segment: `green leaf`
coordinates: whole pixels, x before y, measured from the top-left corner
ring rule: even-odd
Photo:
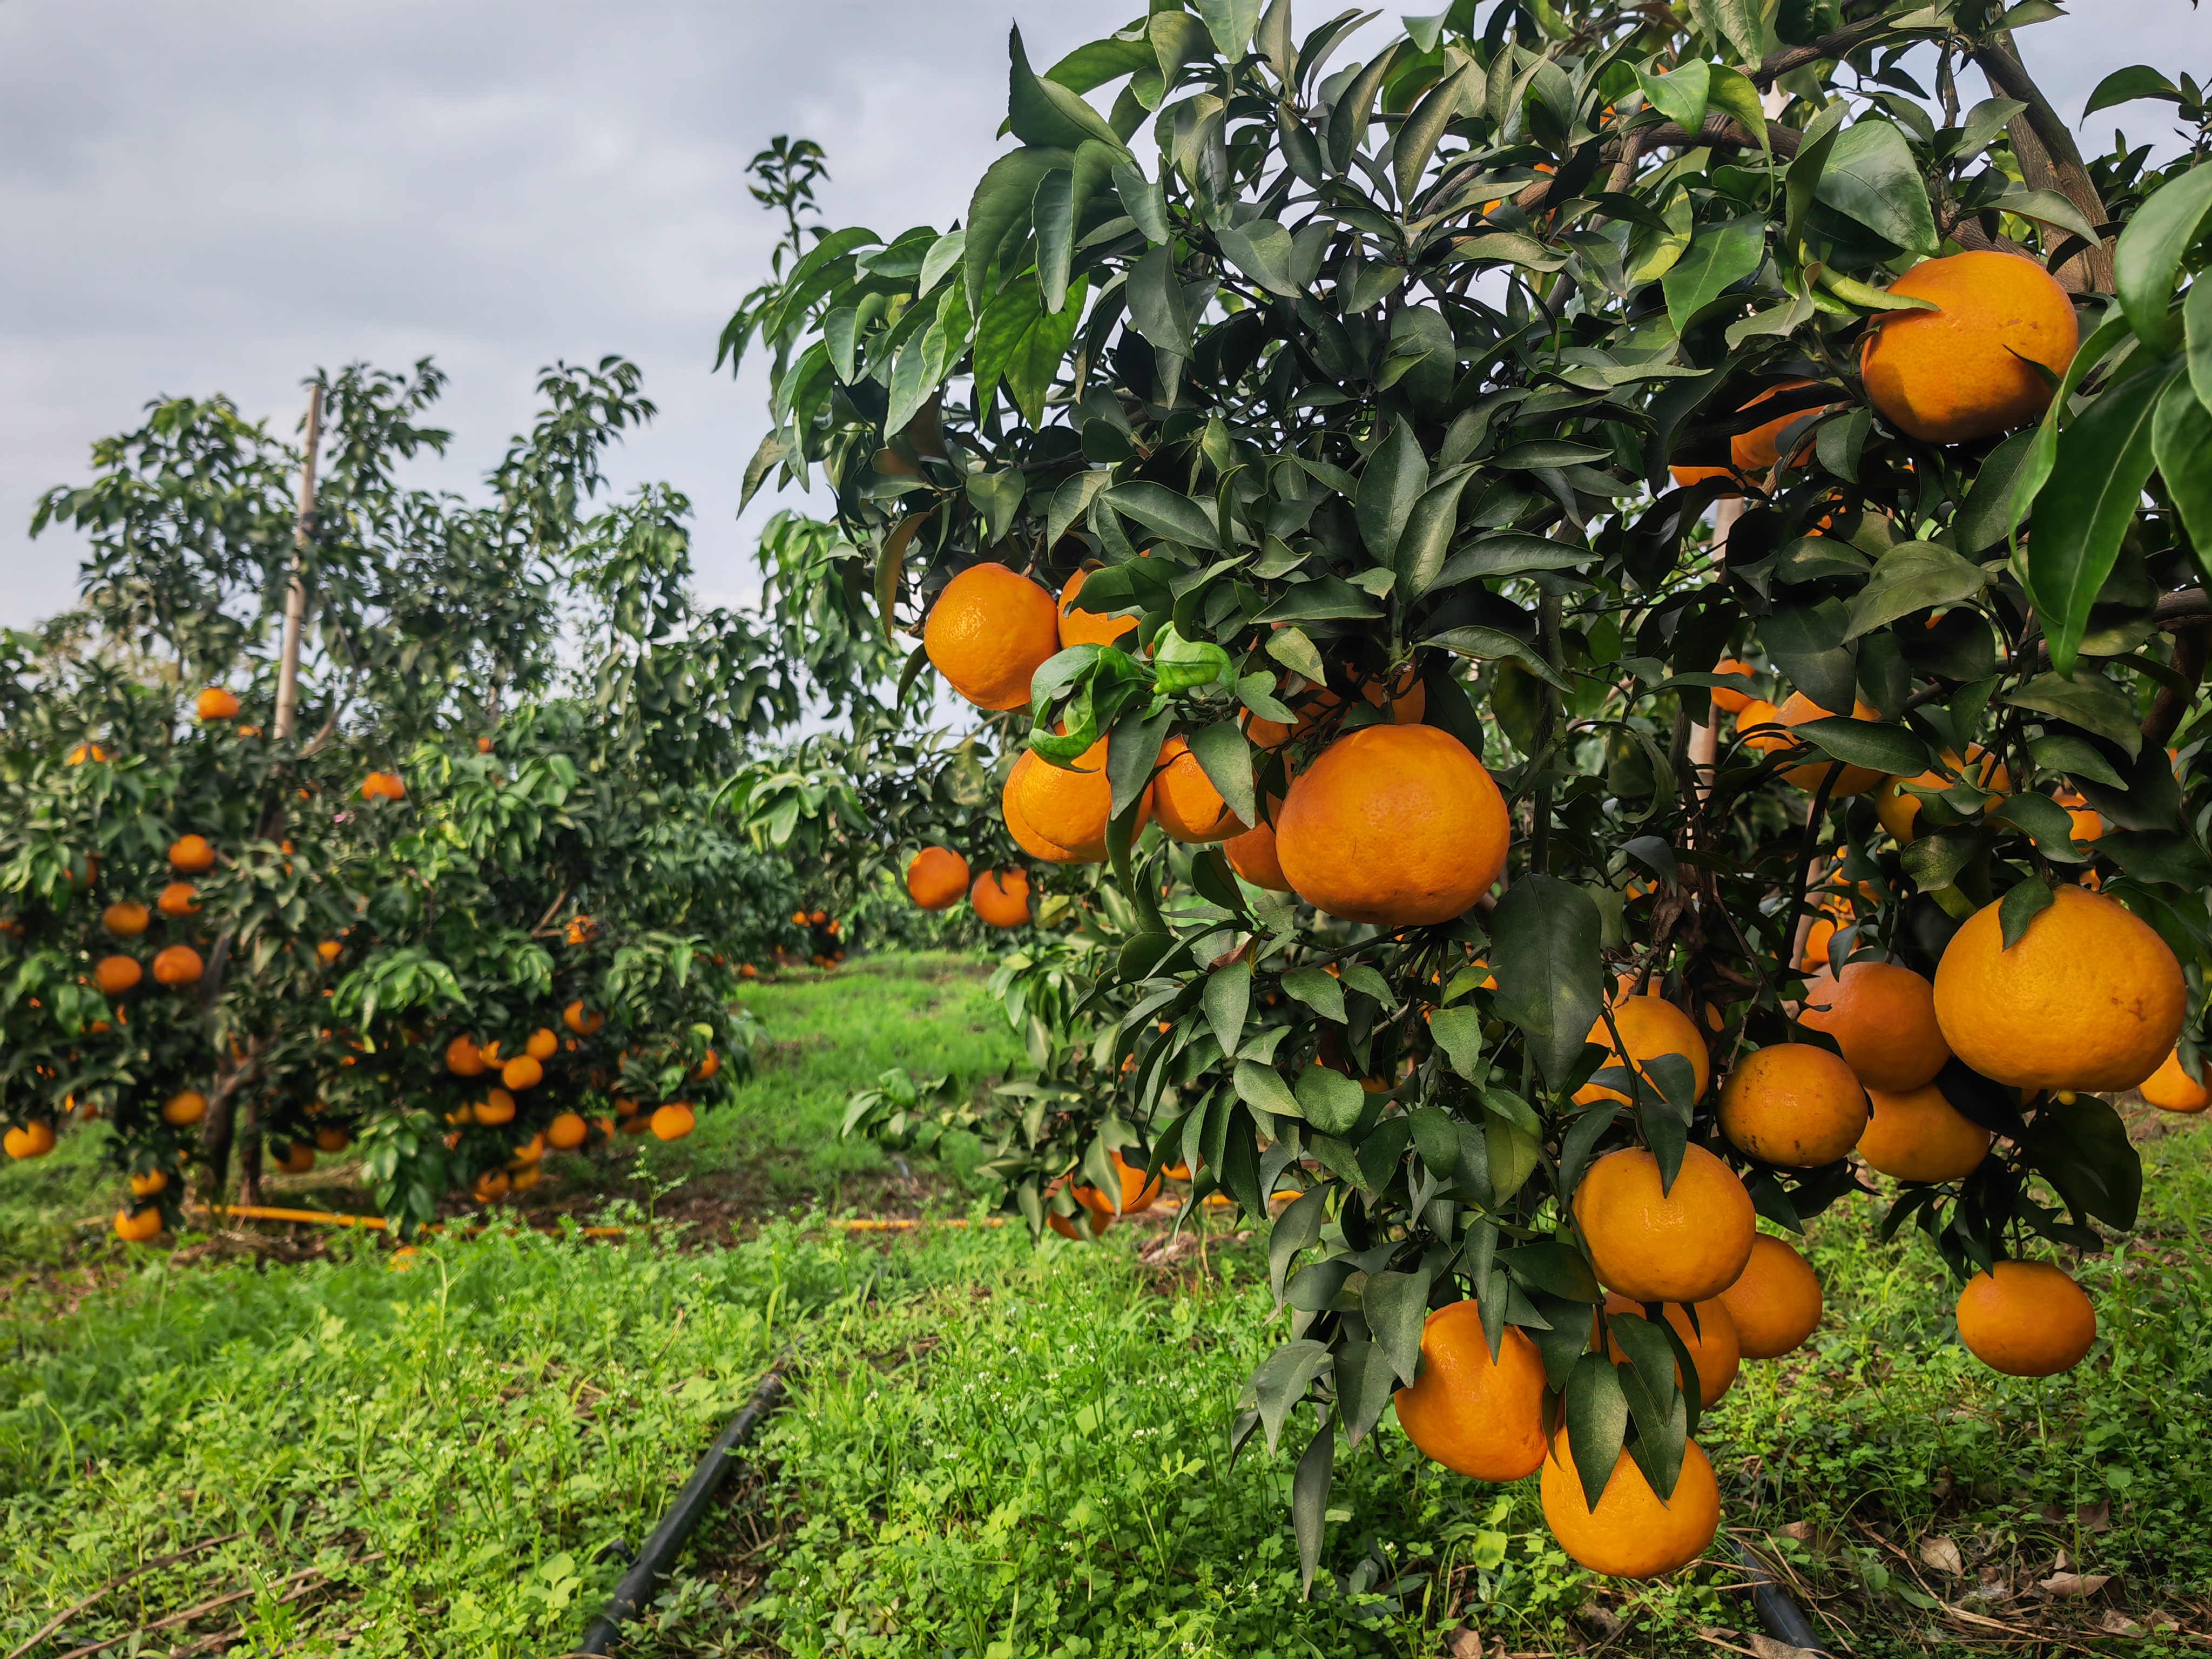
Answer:
[[[1103,468],[1077,472],[1062,482],[1054,493],[1048,514],[1046,546],[1056,547],[1070,526],[1087,514],[1094,497],[1111,483],[1111,471]]]
[[[1321,684],[1326,680],[1326,669],[1313,642],[1301,628],[1286,627],[1270,633],[1267,646],[1267,654],[1314,684]]]
[[[1426,1272],[1385,1272],[1371,1273],[1361,1293],[1362,1309],[1376,1342],[1382,1348],[1398,1377],[1409,1388],[1414,1382],[1419,1364],[1421,1332],[1426,1317],[1431,1278]]]
[[[2168,374],[2154,370],[2138,374],[2105,392],[2063,429],[2057,441],[2056,465],[2035,501],[2035,526],[2028,547],[2028,579],[2049,640],[2052,665],[2061,674],[2071,674],[2089,613],[2111,572],[2154,463],[2154,423]]]
[[[1404,47],[1411,44],[1402,40],[1392,43],[1361,70],[1339,97],[1330,113],[1328,133],[1328,153],[1332,169],[1340,174],[1346,170],[1372,119],[1376,96]]]
[[[1249,745],[1242,729],[1234,720],[1220,721],[1189,732],[1188,738],[1192,753],[1231,813],[1243,824],[1251,825],[1259,823],[1255,780]]]
[[[1194,347],[1188,302],[1176,276],[1170,248],[1158,246],[1146,254],[1130,271],[1127,286],[1130,313],[1142,336],[1155,348],[1187,359],[1194,354]]]
[[[1272,1066],[1252,1060],[1239,1060],[1234,1067],[1234,1086],[1238,1097],[1254,1109],[1280,1117],[1300,1118],[1305,1116],[1304,1106]]]
[[[1291,1496],[1293,1528],[1299,1556],[1302,1594],[1310,1594],[1325,1539],[1328,1502],[1332,1483],[1336,1423],[1333,1415],[1322,1422],[1300,1458],[1294,1473]]]
[[[1258,0],[1193,0],[1193,8],[1205,25],[1220,57],[1232,64],[1242,58],[1250,43],[1261,13]]]
[[[983,534],[986,545],[994,544],[1005,537],[1024,497],[1024,479],[1018,471],[970,473],[964,486],[968,499],[984,524]]]
[[[2121,791],[2128,787],[2125,781],[2099,750],[2084,738],[2068,733],[2049,733],[2028,741],[2029,752],[2039,765],[2049,770],[2064,773],[2078,779],[2085,778]]]
[[[1585,1040],[1602,1006],[1601,918],[1595,902],[1582,887],[1547,875],[1531,873],[1516,880],[1496,907],[1492,923],[1497,1006],[1523,1034],[1547,1084],[1559,1089],[1581,1058]]]
[[[1282,993],[1308,1006],[1325,1018],[1339,1024],[1346,1024],[1346,1009],[1340,981],[1318,966],[1303,966],[1283,975],[1281,983]]]
[[[965,240],[962,254],[970,312],[982,315],[994,296],[984,290],[988,271],[1004,240],[1027,219],[1041,179],[1055,167],[1072,167],[1073,157],[1068,149],[1052,148],[1024,148],[998,158],[985,173],[972,195],[965,221]]]
[[[1166,215],[1164,188],[1159,180],[1148,179],[1140,168],[1132,164],[1116,163],[1111,173],[1115,188],[1126,210],[1152,246],[1160,248],[1171,240],[1172,234]]]
[[[1200,999],[1210,1025],[1224,1054],[1234,1054],[1240,1046],[1249,1005],[1253,969],[1249,959],[1241,958],[1227,966],[1212,970],[1206,977]]]
[[[2166,350],[2168,306],[2185,254],[2201,234],[2207,214],[2212,212],[2212,168],[2199,166],[2164,184],[2137,208],[2118,239],[2113,252],[2115,284],[2123,311],[2138,338],[2154,349]]]
[[[1593,1513],[1611,1478],[1625,1442],[1630,1417],[1626,1400],[1612,1360],[1603,1353],[1584,1353],[1577,1359],[1565,1389],[1564,1414],[1571,1450],[1588,1507]]]
[[[1255,619],[1259,624],[1285,620],[1373,619],[1384,615],[1382,608],[1373,597],[1333,574],[1296,583]],[[1270,641],[1269,653],[1294,668],[1299,665],[1275,648],[1275,641]],[[1325,678],[1325,673],[1307,673],[1307,678],[1317,681]]]
[[[1754,275],[1765,258],[1765,224],[1759,216],[1746,215],[1718,225],[1699,226],[1688,249],[1661,280],[1669,318],[1678,332],[1686,329],[1697,314],[1732,285]]]
[[[1258,217],[1241,226],[1221,225],[1215,232],[1224,254],[1236,267],[1267,291],[1288,298],[1301,298],[1305,291],[1292,275],[1293,246],[1289,232],[1274,220]]]
[[[1822,709],[1840,712],[1853,707],[1857,678],[1856,655],[1844,640],[1846,611],[1841,600],[1829,598],[1810,604],[1779,605],[1759,624],[1759,641],[1786,676]]]
[[[1417,501],[1402,529],[1395,554],[1397,591],[1407,601],[1417,599],[1434,584],[1444,566],[1449,544],[1457,527],[1459,501],[1468,483],[1475,475],[1471,469],[1427,489]]]
[[[1998,905],[2002,937],[2001,950],[2008,951],[2019,943],[2035,916],[2055,903],[2055,896],[2048,883],[2041,876],[2032,876],[2011,886]]]
[[[1401,536],[1414,506],[1427,486],[1428,474],[1425,457],[1410,420],[1401,419],[1370,457],[1360,477],[1356,501],[1356,519],[1363,544],[1377,565],[1391,568]]]
[[[1478,660],[1510,660],[1563,692],[1570,689],[1566,681],[1527,643],[1504,630],[1477,625],[1453,629],[1420,641],[1423,646],[1443,649]]]
[[[1577,544],[1518,532],[1508,532],[1485,537],[1451,557],[1437,576],[1437,585],[1449,586],[1471,580],[1482,580],[1534,571],[1574,568],[1592,560],[1590,550]]]
[[[1103,504],[1159,536],[1189,546],[1218,550],[1217,532],[1212,514],[1202,504],[1147,479],[1107,488],[1097,499]]]
[[[2105,76],[2094,88],[2082,111],[2082,120],[2105,108],[2142,99],[2156,99],[2180,102],[2182,94],[2164,73],[2148,65],[2136,64],[2117,70]]]
[[[1707,106],[1711,65],[1704,59],[1691,58],[1664,76],[1652,76],[1639,69],[1637,77],[1649,103],[1686,131],[1695,133],[1703,123]]]
[[[1351,1130],[1359,1120],[1366,1107],[1366,1092],[1358,1082],[1333,1069],[1315,1064],[1308,1066],[1299,1077],[1295,1086],[1295,1097],[1304,1119],[1322,1134],[1340,1135]]]
[[[1470,1006],[1437,1009],[1430,1017],[1429,1028],[1432,1038],[1445,1054],[1454,1073],[1470,1082],[1481,1082],[1485,1067],[1482,1061],[1482,1018],[1478,1010]]]
[[[1149,41],[1109,38],[1087,43],[1066,55],[1046,71],[1042,77],[1081,94],[1156,62]]]
[[[1734,67],[1720,64],[1711,69],[1708,94],[1710,104],[1733,117],[1756,141],[1763,152],[1771,152],[1771,142],[1759,93],[1749,77]]]
[[[2055,190],[2013,191],[1990,204],[1996,210],[2053,225],[2094,246],[2100,240],[2095,228],[2070,199]]]
[[[2156,465],[2190,538],[2202,556],[2212,557],[2212,416],[2188,378],[2176,376],[2161,396],[2154,422],[2153,447]],[[2212,283],[2201,284],[2209,293]]]
[[[1026,144],[1072,149],[1086,138],[1095,138],[1121,149],[1121,141],[1106,119],[1090,106],[1077,92],[1056,82],[1039,79],[1030,68],[1018,25],[1010,31],[1009,123],[1015,136]]]
[[[2021,1145],[2032,1164],[2075,1213],[2096,1218],[2124,1232],[2136,1226],[2142,1186],[2141,1161],[2117,1112],[2109,1103],[2090,1094],[2079,1094],[2070,1106],[2048,1100],[2038,1112]]]
[[[1897,544],[1881,557],[1867,586],[1855,597],[1850,607],[1844,640],[1854,640],[1917,611],[1961,603],[1979,595],[1987,583],[1982,569],[1950,550],[1929,542],[1911,541]]]
[[[1996,546],[2006,538],[2015,486],[2025,468],[2037,436],[2033,428],[2008,435],[1984,459],[1952,525],[1957,548],[1969,555]]]
[[[1803,722],[1793,727],[1794,735],[1810,743],[1833,759],[1888,774],[1912,776],[1929,769],[1933,762],[1925,744],[1905,728],[1844,716],[1832,716]]]
[[[1040,180],[1031,209],[1036,238],[1038,283],[1045,312],[1057,314],[1065,304],[1073,250],[1076,205],[1073,199],[1073,172],[1055,167]]]
[[[1889,120],[1863,118],[1839,134],[1815,191],[1816,199],[1903,250],[1933,255],[1940,246],[1924,181],[1904,133]]]
[[[2186,353],[2189,377],[2200,401],[2212,409],[2212,282],[2194,281],[2184,303]]]
[[[2100,674],[2094,672],[2070,680],[2056,672],[2045,672],[2005,699],[2008,704],[2048,714],[2119,744],[2132,760],[2141,748],[2142,736],[2132,700]]]
[[[1278,1308],[1281,1307],[1285,1282],[1290,1264],[1297,1254],[1317,1243],[1327,1215],[1328,1187],[1318,1183],[1294,1200],[1272,1225],[1268,1247],[1270,1281]]]
[[[1347,1447],[1355,1448],[1392,1403],[1398,1378],[1390,1362],[1377,1342],[1348,1339],[1336,1351],[1334,1377],[1340,1419],[1344,1425]]]
[[[2110,832],[2099,842],[2097,850],[2118,862],[2130,878],[2161,884],[2194,891],[2212,884],[2212,862],[2188,836],[2168,830],[2128,830]]]
[[[1449,124],[1465,112],[1477,67],[1470,62],[1430,89],[1407,117],[1395,137],[1393,152],[1394,179],[1401,203],[1411,204],[1430,160]]]
[[[1232,687],[1235,682],[1235,663],[1224,648],[1209,641],[1188,641],[1171,624],[1159,634],[1153,643],[1157,690],[1170,695],[1212,684]]]
[[[2047,796],[2028,791],[2006,799],[1991,817],[2016,825],[2030,836],[2046,859],[2069,863],[2080,863],[2083,859],[2074,848],[2071,818],[2068,811]]]

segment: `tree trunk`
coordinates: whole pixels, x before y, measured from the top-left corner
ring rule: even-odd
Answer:
[[[2102,226],[2109,216],[2067,125],[2027,72],[2008,32],[2000,30],[1973,49],[1972,56],[1995,93],[2027,105],[2008,125],[2008,136],[2027,188],[2054,191],[2068,198],[2093,226]],[[2062,286],[2075,293],[2112,293],[2114,289],[2112,252],[2108,241],[2074,255],[2053,273]]]

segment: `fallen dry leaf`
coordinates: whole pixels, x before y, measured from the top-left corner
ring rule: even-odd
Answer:
[[[1820,1650],[1803,1648],[1780,1641],[1755,1632],[1748,1636],[1747,1640],[1753,1651],[1761,1659],[1828,1659]]]
[[[1779,1530],[1780,1534],[1802,1542],[1809,1541],[1814,1536],[1814,1529],[1811,1523],[1802,1521],[1784,1524]]]
[[[2110,1582],[2112,1575],[2082,1574],[2061,1571],[2038,1583],[2039,1593],[2055,1599],[2086,1597],[2095,1594]]]
[[[2110,1634],[2120,1636],[2134,1636],[2139,1634],[2142,1627],[2134,1620],[2116,1608],[2107,1607],[2102,1612],[2095,1627]]]
[[[1471,1627],[1464,1626],[1452,1633],[1448,1644],[1450,1659],[1483,1659],[1483,1640],[1479,1632]]]
[[[1961,1553],[1955,1541],[1945,1535],[1928,1535],[1921,1540],[1918,1548],[1920,1560],[1929,1568],[1952,1576],[1965,1576],[1965,1565]]]
[[[1602,1638],[1608,1640],[1618,1635],[1624,1627],[1624,1621],[1609,1609],[1593,1602],[1578,1608],[1575,1615],[1579,1621]]]
[[[2111,1527],[2111,1504],[2109,1500],[2103,1500],[2094,1504],[2083,1504],[2078,1507],[2075,1516],[2076,1522],[2083,1530],[2099,1532],[2109,1530]]]

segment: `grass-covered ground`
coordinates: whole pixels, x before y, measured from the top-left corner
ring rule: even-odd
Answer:
[[[115,1652],[532,1656],[566,1652],[704,1445],[777,1353],[796,1353],[795,1392],[631,1650],[657,1656],[1322,1656],[1753,1650],[1757,1625],[1738,1570],[1719,1558],[1666,1585],[1626,1592],[1575,1573],[1541,1530],[1533,1482],[1501,1491],[1424,1465],[1393,1430],[1341,1468],[1332,1501],[1328,1583],[1300,1600],[1285,1501],[1291,1450],[1227,1455],[1226,1427],[1243,1379],[1276,1339],[1258,1242],[1212,1241],[1209,1268],[1137,1225],[1086,1248],[981,1228],[849,1237],[822,1224],[836,1207],[877,1211],[957,1194],[958,1170],[901,1178],[873,1149],[835,1141],[845,1095],[890,1065],[980,1076],[1009,1060],[1014,1045],[968,966],[934,958],[750,992],[775,1042],[734,1112],[628,1170],[550,1182],[548,1201],[689,1219],[620,1244],[508,1235],[434,1243],[402,1275],[371,1241],[340,1237],[301,1262],[196,1248],[178,1257],[92,1243],[64,1224],[114,1201],[81,1150],[0,1175],[0,1656],[65,1608],[109,1588],[26,1659],[124,1637]],[[2042,1385],[1994,1378],[1957,1346],[1940,1264],[1919,1243],[1876,1243],[1871,1203],[1839,1209],[1814,1236],[1830,1311],[1807,1353],[1747,1370],[1706,1431],[1738,1534],[1778,1559],[1838,1652],[2201,1651],[2212,1628],[2212,1459],[2204,1224],[2212,1200],[2212,1134],[2169,1121],[2145,1145],[2150,1200],[2137,1238],[2087,1270],[2104,1334],[2090,1363]]]

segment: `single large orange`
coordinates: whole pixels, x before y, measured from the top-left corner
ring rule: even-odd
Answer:
[[[1623,1449],[1594,1510],[1590,1506],[1571,1454],[1569,1435],[1563,1426],[1543,1463],[1540,1494],[1545,1520],[1565,1552],[1585,1570],[1613,1577],[1640,1579],[1659,1577],[1686,1566],[1703,1554],[1717,1531],[1719,1515],[1718,1484],[1708,1458],[1694,1441],[1686,1443],[1675,1490],[1662,1504],[1630,1455]]]
[[[1780,1043],[1762,1048],[1740,1060],[1723,1085],[1718,1114],[1720,1127],[1734,1146],[1765,1162],[1792,1168],[1816,1168],[1841,1159],[1858,1143],[1871,1112],[1863,1085],[1838,1054],[1809,1043]]]
[[[1874,1113],[1858,1144],[1857,1152],[1872,1169],[1897,1179],[1932,1183],[1963,1179],[1982,1163],[1992,1141],[1992,1134],[1957,1111],[1933,1082],[1907,1091],[1869,1091]]]
[[[965,896],[972,877],[966,861],[959,854],[942,846],[923,848],[908,864],[904,878],[909,895],[919,908],[933,912],[949,908]]]
[[[1534,1472],[1545,1460],[1543,1399],[1547,1382],[1541,1356],[1533,1342],[1516,1326],[1504,1326],[1497,1360],[1492,1360],[1477,1303],[1470,1299],[1449,1304],[1428,1314],[1420,1340],[1421,1364],[1413,1385],[1395,1391],[1398,1423],[1424,1455],[1456,1472],[1490,1482],[1512,1481]]]
[[[1617,1027],[1626,1052],[1626,1061],[1640,1075],[1648,1077],[1649,1063],[1661,1054],[1674,1054],[1689,1060],[1695,1079],[1695,1097],[1701,1100],[1710,1082],[1711,1065],[1705,1042],[1690,1017],[1661,995],[1623,995],[1613,1006],[1611,1028],[1602,1014],[1594,1024],[1585,1041],[1606,1047],[1613,1057],[1599,1068],[1624,1063],[1621,1049],[1613,1042],[1613,1027]],[[1586,1083],[1575,1095],[1577,1103],[1587,1104],[1603,1100],[1626,1101],[1624,1092],[1594,1082]]]
[[[1003,565],[982,562],[962,572],[947,583],[931,609],[923,632],[927,658],[955,690],[975,706],[990,710],[1008,710],[1028,706],[1034,672],[1060,650],[1059,617],[1052,594],[1035,582]]]
[[[1502,796],[1486,769],[1458,739],[1437,727],[1374,724],[1352,732],[1329,746],[1293,781],[1275,825],[1277,854],[1284,875],[1301,898],[1340,920],[1394,927],[1434,925],[1458,917],[1495,882],[1504,867],[1511,825]]]
[[[113,1229],[118,1237],[127,1243],[148,1243],[158,1237],[164,1223],[158,1206],[149,1205],[142,1208],[132,1206],[118,1210],[113,1220]]]
[[[1071,609],[1089,574],[1080,569],[1070,577],[1060,592],[1057,606],[1057,638],[1062,649],[1087,643],[1106,646],[1120,641],[1125,650],[1135,641],[1121,638],[1138,629],[1138,618]]]
[[[133,957],[118,954],[102,957],[95,966],[94,975],[95,983],[103,993],[110,996],[120,995],[137,986],[143,976],[143,965]]]
[[[1223,841],[1244,835],[1248,829],[1231,811],[1183,738],[1177,735],[1163,745],[1152,787],[1152,812],[1165,834],[1185,843],[1205,843]]]
[[[1572,1212],[1601,1284],[1637,1302],[1704,1302],[1717,1297],[1741,1276],[1756,1237],[1754,1206],[1741,1181],[1725,1163],[1702,1147],[1691,1145],[1671,1189],[1662,1195],[1656,1158],[1646,1149],[1626,1148],[1607,1153],[1590,1164],[1573,1197]]]
[[[1818,1326],[1824,1302],[1819,1279],[1801,1254],[1786,1242],[1765,1234],[1757,1234],[1742,1273],[1717,1298],[1730,1315],[1743,1358],[1776,1358],[1799,1347]]]
[[[179,873],[188,875],[204,873],[214,866],[216,860],[215,849],[206,838],[197,834],[189,834],[175,841],[169,848],[168,860],[172,867]]]
[[[1030,920],[1030,884],[1026,874],[1017,868],[1000,871],[986,871],[976,878],[970,890],[970,901],[979,920],[994,927],[1012,928],[1025,925]]]
[[[1844,764],[1828,793],[1831,799],[1864,794],[1878,787],[1886,775],[1874,769]],[[1793,691],[1781,705],[1775,717],[1789,727],[1832,716],[1831,711],[1823,708],[1801,691]],[[1822,757],[1781,770],[1783,781],[1809,793],[1816,792],[1823,778],[1839,763]],[[1851,716],[1863,720],[1880,721],[1880,713],[1863,701],[1855,701]],[[1777,746],[1768,742],[1761,747]]]
[[[1770,472],[1780,459],[1778,443],[1788,427],[1813,415],[1815,410],[1799,410],[1781,416],[1745,433],[1735,434],[1730,440],[1732,461],[1737,471],[1751,476]],[[1785,391],[1792,391],[1816,385],[1814,381],[1800,379],[1785,381],[1757,395],[1741,407],[1744,412]]]
[[[1018,761],[1007,782],[1026,828],[1047,842],[1083,855],[1083,861],[1099,862],[1106,857],[1105,836],[1111,813],[1112,787],[1107,773],[1109,740],[1102,736],[1067,768],[1054,764],[1031,751],[1025,751],[1026,768]],[[1140,831],[1153,811],[1153,791],[1148,784],[1138,800],[1136,830]]]
[[[2166,1111],[2190,1114],[2203,1111],[2212,1098],[2203,1085],[2190,1077],[2181,1066],[2178,1046],[2154,1073],[2141,1085],[2141,1092],[2149,1103]]]
[[[1730,688],[1715,686],[1708,692],[1713,707],[1730,714],[1739,714],[1754,701],[1751,693]],[[1748,664],[1735,658],[1722,658],[1710,672],[1717,676],[1749,675],[1754,672]]]
[[[2002,1374],[2022,1376],[2049,1376],[2069,1370],[2085,1356],[2097,1336],[2097,1317],[2087,1296],[2062,1268],[2045,1261],[2002,1261],[1996,1263],[1994,1274],[1977,1273],[1958,1299],[1956,1318],[1961,1340],[1982,1362]]]
[[[1939,963],[1935,986],[1935,1009],[1945,1039],[1958,1057],[1987,1077],[2015,1088],[2094,1091],[2132,1089],[2153,1075],[2176,1044],[2186,1008],[2187,989],[2172,951],[2153,928],[2112,899],[2069,885],[2056,889],[2051,905],[2033,916],[2012,949],[2003,950],[1998,903],[1975,913],[1954,935]]]
[[[189,1127],[200,1121],[205,1116],[208,1103],[199,1091],[188,1089],[172,1096],[161,1108],[161,1115],[163,1121],[173,1127]]]
[[[1739,1375],[1741,1356],[1740,1340],[1732,1317],[1723,1301],[1712,1300],[1696,1304],[1697,1322],[1693,1327],[1686,1310],[1678,1304],[1666,1304],[1662,1310],[1666,1321],[1688,1350],[1698,1374],[1701,1407],[1710,1407],[1726,1394]],[[1608,1323],[1620,1318],[1645,1318],[1642,1305],[1616,1293],[1608,1293],[1604,1309]],[[1626,1357],[1616,1339],[1608,1336],[1608,1351],[1617,1364]],[[1677,1363],[1675,1381],[1680,1387],[1685,1381]]]
[[[151,921],[146,906],[130,901],[119,901],[106,907],[102,915],[102,925],[111,934],[119,938],[136,937],[143,934]]]
[[[1906,785],[1935,791],[1948,788],[1966,777],[1995,797],[1984,802],[1982,811],[1993,811],[2012,788],[2008,771],[1999,760],[1979,745],[1969,744],[1965,760],[1948,750],[1942,754],[1942,766],[1910,778],[1887,777],[1875,793],[1876,817],[1900,846],[1910,845],[1915,837],[1916,822],[1923,802],[1917,796],[1905,793]]]
[[[1890,285],[1892,295],[1931,301],[1939,310],[1892,312],[1877,319],[1863,341],[1860,369],[1869,398],[1887,420],[1908,434],[1935,444],[1959,443],[2029,425],[2048,408],[2051,389],[2036,366],[2063,377],[2078,344],[2078,325],[2071,298],[2034,259],[1995,252],[1970,252],[1923,262]]]
[[[210,722],[225,721],[234,718],[240,712],[241,704],[236,696],[225,688],[211,686],[202,690],[195,699],[195,712],[199,720]]]
[[[158,983],[175,988],[197,983],[203,975],[204,965],[199,953],[190,945],[170,945],[156,954],[153,965],[154,976]]]
[[[1926,978],[1895,963],[1862,961],[1847,963],[1838,977],[1825,966],[1808,978],[1799,1024],[1833,1036],[1858,1080],[1869,1089],[1909,1092],[1931,1081],[1952,1056],[1936,1018],[1933,986]]]
[[[556,1115],[548,1125],[545,1133],[549,1145],[556,1150],[573,1151],[583,1145],[588,1135],[588,1126],[581,1115],[573,1111],[565,1111]]]
[[[1109,856],[1102,838],[1092,846],[1075,849],[1061,846],[1037,832],[1027,818],[1022,800],[1030,772],[1046,764],[1033,750],[1024,750],[1011,769],[1001,792],[1001,815],[1011,836],[1025,853],[1043,861],[1058,864],[1102,863]]]
[[[1248,882],[1268,890],[1288,893],[1293,890],[1280,866],[1276,834],[1272,825],[1263,823],[1224,843],[1224,852],[1233,871]]]

